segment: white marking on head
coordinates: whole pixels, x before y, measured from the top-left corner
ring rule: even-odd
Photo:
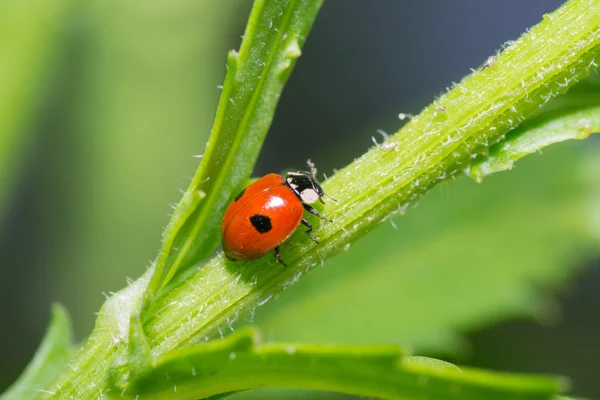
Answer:
[[[294,183],[293,182],[293,178],[289,178],[288,176],[287,181],[288,185],[293,189],[297,189],[298,187],[298,185]]]
[[[300,194],[300,196],[303,202],[307,204],[312,204],[316,203],[319,199],[320,197],[316,190],[315,190],[311,188],[303,190]]]

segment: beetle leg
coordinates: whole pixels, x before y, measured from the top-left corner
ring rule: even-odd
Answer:
[[[281,264],[285,267],[287,267],[287,264],[281,259],[280,254],[280,250],[278,245],[274,250],[275,252],[275,258],[277,262]]]
[[[314,215],[328,222],[332,222],[331,220],[321,215],[315,208],[308,204],[304,204],[303,202],[303,206],[305,210]]]
[[[318,241],[311,233],[313,229],[313,227],[311,223],[307,220],[304,218],[303,217],[301,223],[307,227],[308,228],[305,232],[310,238],[313,241],[318,244],[319,243]]]

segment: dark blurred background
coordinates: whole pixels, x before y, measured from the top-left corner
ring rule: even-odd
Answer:
[[[65,40],[48,62],[47,79],[25,105],[32,109],[28,123],[19,128],[28,138],[23,148],[7,211],[0,227],[0,390],[10,385],[34,353],[48,321],[50,303],[59,301],[68,308],[74,321],[76,339],[82,339],[92,330],[95,314],[104,300],[103,294],[123,288],[126,277],[137,278],[157,253],[161,231],[168,220],[169,204],[177,201],[198,164],[192,155],[201,153],[211,126],[224,70],[226,50],[238,47],[251,4],[250,0],[136,1],[106,2],[98,0],[69,6],[70,14],[57,29]],[[513,40],[563,2],[555,0],[520,1],[438,0],[326,0],[285,91],[255,172],[259,175],[288,168],[302,168],[306,159],[311,157],[325,174],[348,163],[371,147],[377,128],[393,134],[401,125],[397,113],[416,113],[454,82],[479,66],[508,40]],[[453,362],[510,371],[560,373],[574,378],[576,394],[600,398],[594,365],[599,358],[600,317],[598,313],[600,269],[593,259],[573,261],[589,267],[558,294],[561,317],[546,325],[528,321],[507,321],[468,333],[471,349]],[[32,8],[22,24],[48,23]]]

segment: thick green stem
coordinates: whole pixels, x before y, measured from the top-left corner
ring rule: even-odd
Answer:
[[[315,234],[321,240],[318,246],[302,236],[293,237],[282,253],[289,267],[281,268],[269,256],[252,263],[240,264],[228,263],[221,254],[172,285],[164,296],[156,301],[146,315],[146,332],[156,357],[182,345],[227,332],[242,313],[253,310],[292,284],[304,274],[387,219],[399,214],[435,184],[463,172],[475,156],[487,153],[489,146],[503,139],[508,132],[550,99],[566,91],[571,85],[595,70],[600,44],[600,14],[588,11],[600,8],[599,0],[572,0],[550,15],[497,56],[492,64],[468,77],[417,116],[383,145],[373,149],[325,182],[323,188],[339,201],[327,204],[322,213],[335,221],[330,224],[322,224]]]
[[[187,344],[228,332],[242,313],[253,310],[295,282],[303,275],[390,217],[403,213],[407,206],[435,184],[463,172],[477,154],[485,154],[490,145],[503,139],[507,132],[529,116],[548,100],[567,90],[571,85],[596,69],[595,59],[600,51],[600,13],[589,11],[600,9],[600,0],[571,0],[507,48],[482,70],[475,72],[422,112],[383,145],[373,149],[325,182],[324,188],[338,203],[328,203],[322,213],[335,221],[316,228],[315,235],[321,240],[318,245],[302,236],[293,236],[282,252],[289,267],[283,268],[269,257],[245,264],[228,263],[221,253],[200,268],[189,270],[169,282],[144,312],[144,327],[153,357],[158,357]],[[104,322],[100,322],[87,344],[54,385],[40,396],[51,398],[97,398],[105,388],[106,371],[115,360],[125,356],[129,317],[137,307],[145,287],[144,279],[110,299],[111,305],[103,310]],[[156,287],[166,281],[161,276]]]

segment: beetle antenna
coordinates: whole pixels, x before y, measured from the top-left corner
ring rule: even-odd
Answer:
[[[316,168],[314,163],[310,160],[312,159],[308,159],[307,162],[307,166],[309,167],[310,171],[311,174],[314,179],[316,179],[317,172],[317,168]]]

